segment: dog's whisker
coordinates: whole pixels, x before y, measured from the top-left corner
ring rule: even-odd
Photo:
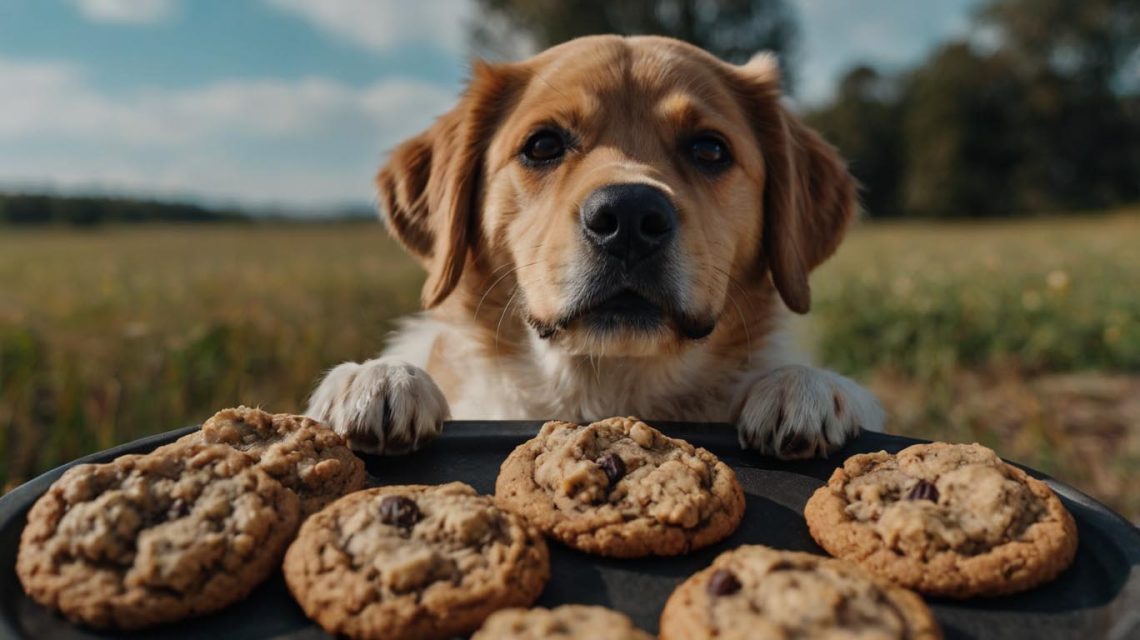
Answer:
[[[747,322],[740,306],[730,292],[726,292],[726,296],[736,309],[740,318],[742,327],[745,334],[747,350],[746,357],[746,365],[751,366],[752,360],[753,348]]]
[[[498,273],[504,269],[511,267],[511,263],[509,261],[494,268],[487,278],[494,277]],[[541,253],[544,247],[545,241],[540,241],[530,250],[537,253]],[[537,260],[535,263],[531,263],[532,265],[537,263]]]
[[[493,282],[491,286],[486,289],[478,302],[473,314],[473,320],[477,319],[479,311],[484,302],[493,289],[507,277],[525,268],[534,266],[538,264],[538,260],[529,264],[521,265],[509,270]]]
[[[538,265],[541,260],[537,260],[530,263],[514,267],[495,280],[483,293],[473,313],[473,319],[477,319],[478,313],[482,305],[488,296],[493,290],[497,286],[507,277],[524,269]],[[501,271],[510,267],[510,262],[497,267],[489,274],[488,279],[493,277]],[[534,247],[533,251],[541,254],[544,243],[540,242]]]
[[[507,303],[503,308],[496,327],[494,343],[495,347],[495,358],[498,359],[499,355],[499,339],[501,326],[509,310],[516,298],[520,290],[516,285]]]
[[[735,308],[739,317],[745,335],[747,352],[746,357],[746,365],[751,366],[753,352],[753,348],[747,319],[740,305],[730,291],[726,289],[725,294],[726,298]],[[745,288],[728,272],[722,268],[712,264],[705,265],[710,270],[723,275],[729,283],[736,287],[740,295],[744,297],[746,304],[748,304],[750,314],[755,315],[755,311],[751,304],[751,300]]]
[[[715,271],[725,276],[730,284],[736,287],[741,296],[743,296],[748,307],[750,316],[756,317],[755,309],[752,304],[752,300],[744,286],[725,269],[710,264],[709,267]]]

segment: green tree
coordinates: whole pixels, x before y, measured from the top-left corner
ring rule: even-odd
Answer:
[[[77,196],[7,193],[0,192],[0,224],[33,225],[49,224],[87,226],[108,223],[164,222],[173,223],[217,222],[234,222],[248,220],[247,216],[239,212],[206,208],[193,204],[159,202],[121,197]]]
[[[902,172],[904,146],[900,121],[902,106],[900,91],[893,78],[885,77],[869,66],[861,65],[849,71],[841,81],[833,101],[825,107],[808,112],[805,117],[809,125],[813,126],[830,142],[836,146],[849,163],[849,169],[861,184],[861,198],[864,208],[874,217],[896,216],[901,212],[899,185]]]
[[[1023,146],[1020,116],[1024,90],[1002,55],[979,55],[969,44],[956,43],[943,47],[904,81],[905,103],[902,120],[904,170],[900,176],[902,205],[907,211],[921,215],[942,217],[1007,215],[1022,208],[1015,179],[1026,158]]]
[[[530,44],[529,49],[541,49],[584,35],[614,33],[629,35],[650,34],[669,36],[692,43],[730,62],[742,63],[759,50],[772,50],[780,55],[787,86],[793,86],[790,66],[799,34],[794,14],[784,0],[585,0],[574,2],[555,0],[479,0],[480,14],[472,32],[478,49],[492,55],[508,55],[513,36],[522,35]]]
[[[832,101],[808,116],[851,159],[852,172],[865,183],[867,209],[879,216],[896,211],[925,216],[992,216],[1065,209],[1096,208],[1140,199],[1140,14],[1140,3],[1130,0],[993,0],[978,11],[972,36],[943,45],[912,70],[885,78],[862,66],[850,71]]]
[[[1140,123],[1136,95],[1140,90],[1140,3],[1132,0],[995,0],[980,10],[979,25],[992,31],[1002,55],[1026,90],[1018,120],[1025,154],[1016,183],[1022,191],[1022,205],[1033,208],[1099,206],[1140,198]]]

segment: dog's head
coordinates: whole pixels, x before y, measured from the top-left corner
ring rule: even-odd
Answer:
[[[811,306],[807,274],[834,251],[856,211],[854,183],[836,152],[781,105],[778,67],[773,57],[761,54],[744,66],[729,65],[690,45],[665,38],[598,36],[571,41],[518,64],[476,64],[470,84],[459,104],[427,131],[397,147],[377,179],[390,230],[429,270],[422,298],[426,307],[439,304],[466,281],[473,295],[510,295],[510,310],[526,320],[538,336],[572,353],[635,355],[703,338],[715,330],[733,293],[774,287],[789,308],[802,314]]]

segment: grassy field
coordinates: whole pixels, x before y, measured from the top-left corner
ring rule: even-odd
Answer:
[[[322,370],[344,359],[359,359],[378,352],[394,317],[415,308],[421,274],[375,223],[350,225],[129,227],[81,231],[0,229],[0,453],[0,481],[10,487],[46,469],[93,450],[201,420],[217,408],[245,402],[280,411],[298,410]],[[979,440],[1010,457],[1070,481],[1135,519],[1140,518],[1140,495],[1126,489],[1140,481],[1140,294],[1135,285],[1140,269],[1140,210],[1078,219],[963,225],[865,225],[854,233],[835,258],[813,276],[816,310],[806,335],[824,362],[871,385],[891,411],[891,432],[957,440]]]
[[[869,225],[859,230],[811,279],[817,301],[812,329],[819,360],[868,384],[888,408],[891,432],[935,439],[982,442],[1006,456],[1068,481],[1140,523],[1140,494],[1133,489],[1140,480],[1140,286],[1140,209],[1105,216],[1002,223]]]

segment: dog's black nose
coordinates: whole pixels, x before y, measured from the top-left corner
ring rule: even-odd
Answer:
[[[677,221],[676,210],[667,196],[658,188],[646,184],[628,183],[608,185],[597,189],[586,198],[581,207],[581,222],[584,234],[588,242],[629,265],[635,264],[648,257],[670,241],[676,233]]]

